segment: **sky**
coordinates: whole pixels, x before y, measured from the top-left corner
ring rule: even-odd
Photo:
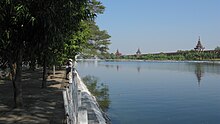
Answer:
[[[106,8],[104,14],[98,15],[96,21],[99,26],[101,30],[106,30],[111,37],[111,44],[109,47],[109,53],[115,53],[117,49],[123,54],[135,54],[139,47],[142,53],[174,52],[178,50],[190,50],[195,47],[200,35],[201,42],[203,46],[207,49],[213,49],[220,45],[220,0],[100,0]]]

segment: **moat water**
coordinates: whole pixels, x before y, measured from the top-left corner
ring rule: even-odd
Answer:
[[[100,82],[108,85],[111,103],[108,112],[113,124],[220,124],[220,64],[213,64],[190,62],[97,62],[91,61],[89,62],[78,62],[77,68],[81,77],[88,75],[90,75],[98,77]]]

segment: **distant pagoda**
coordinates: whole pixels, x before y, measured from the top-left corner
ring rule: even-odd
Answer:
[[[199,36],[198,42],[195,48],[193,48],[197,51],[202,51],[206,48],[202,46],[200,39],[200,38]]]
[[[136,53],[136,55],[141,55],[141,52],[139,48],[138,49]]]
[[[119,52],[118,48],[115,54],[116,56],[120,56],[123,55]]]

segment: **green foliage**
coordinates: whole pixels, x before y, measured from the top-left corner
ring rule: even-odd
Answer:
[[[113,53],[107,53],[105,57],[107,59],[116,59],[116,55]]]
[[[96,0],[91,0],[89,6],[89,10],[92,10],[94,12],[92,13],[103,14],[104,13],[105,7],[106,6],[103,6],[101,2]]]
[[[75,58],[73,56],[82,51],[88,38],[90,33],[88,29],[88,25],[82,22],[94,20],[97,13],[101,13],[104,8],[101,4],[102,3],[95,0],[45,0],[1,0],[0,3],[0,55],[1,53],[0,61],[8,62],[11,68],[15,72],[16,77],[12,78],[19,81],[21,78],[21,74],[22,62],[26,61],[33,63],[38,62],[38,64],[43,65],[43,81],[47,80],[46,79],[46,69],[49,65],[54,64],[59,64],[67,57]],[[16,91],[22,91],[21,89]],[[93,3],[95,5],[92,7]],[[19,87],[14,86],[15,88]]]
[[[97,101],[99,104],[102,110],[105,112],[108,110],[110,103],[109,96],[108,91],[109,93],[109,89],[108,86],[102,83],[100,83],[102,84],[98,83],[98,79],[96,77],[92,76],[87,76],[83,78],[83,80],[90,92],[96,97]]]
[[[110,44],[110,39],[109,41],[110,36],[107,32],[106,30],[100,30],[99,28],[94,21],[87,21],[88,27],[89,25],[90,37],[88,39],[87,45],[87,49],[83,49],[83,54],[88,57],[91,56],[89,57],[98,56],[100,58],[107,58],[108,56],[108,52],[109,48],[108,47]]]
[[[214,60],[218,58],[220,58],[219,52],[211,51],[178,51],[178,52],[171,54],[159,53],[161,54],[147,54],[138,56],[132,55],[124,56],[123,59],[134,59],[151,60],[174,60],[178,61],[189,60]]]
[[[86,21],[81,21],[80,24],[80,30],[75,33],[71,35],[70,36],[67,40],[65,44],[65,52],[67,56],[67,58],[74,58],[75,56],[76,55],[82,52],[83,49],[88,48],[88,42],[87,42],[90,36],[90,32],[89,27]]]
[[[218,46],[213,50],[220,50],[220,47]]]
[[[26,45],[30,43],[29,38],[26,36],[29,36],[27,32],[29,32],[29,27],[33,25],[35,20],[35,18],[31,15],[30,8],[29,8],[27,3],[23,3],[22,1],[18,0],[17,1],[13,0],[4,0],[0,1],[0,48],[1,58],[9,63],[15,63],[22,54],[22,53],[18,51],[23,51],[26,49]]]
[[[0,31],[1,35],[0,39],[2,43],[0,47],[8,47],[4,49],[9,49],[8,44],[12,44],[10,42],[15,41],[12,39],[18,39],[19,36],[25,38],[25,45],[20,44],[25,51],[25,61],[38,61],[38,64],[42,65],[46,56],[47,65],[52,64],[60,64],[64,60],[68,58],[74,58],[75,55],[84,51],[87,53],[97,55],[97,51],[101,51],[102,56],[106,56],[108,48],[109,42],[97,40],[95,46],[88,43],[89,37],[102,37],[99,39],[103,39],[108,36],[106,31],[100,31],[94,21],[94,17],[98,14],[102,14],[105,8],[100,1],[92,0],[91,1],[85,0],[79,0],[75,1],[69,0],[62,0],[55,1],[51,0],[45,1],[28,1],[25,3],[19,0],[16,2],[13,0],[2,0],[1,3],[0,12],[3,14],[0,14],[0,21],[2,21]],[[3,29],[7,26],[12,29]],[[18,32],[16,35],[12,32]],[[11,13],[11,8],[14,10]],[[11,25],[6,23],[11,22]],[[85,51],[90,48],[90,51]],[[16,27],[16,30],[13,28]],[[18,44],[13,45],[17,46]],[[4,50],[0,50],[2,52]]]
[[[108,47],[109,43],[110,44],[109,40],[110,36],[107,33],[107,31],[101,31],[97,25],[96,25],[94,20],[92,19],[90,20],[85,20],[81,21],[77,32],[73,33],[66,39],[64,40],[66,41],[64,45],[65,46],[64,53],[66,58],[74,58],[75,55],[79,54],[83,55],[84,58],[90,58],[96,56],[97,56],[100,58],[104,58],[108,56],[108,51],[107,53]],[[92,0],[88,2],[88,7],[91,13],[96,13],[93,15],[101,14],[103,13],[105,8],[102,4],[102,3],[96,0]]]

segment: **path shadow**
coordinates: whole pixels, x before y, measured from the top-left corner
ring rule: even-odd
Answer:
[[[23,98],[24,106],[22,109],[15,109],[13,108],[14,104],[13,99],[13,89],[12,82],[10,81],[1,81],[4,82],[0,84],[0,124],[15,124],[13,123],[20,124],[48,124],[50,123],[55,124],[59,124],[64,123],[64,109],[63,104],[62,91],[60,87],[62,82],[63,82],[63,73],[61,70],[60,72],[56,74],[56,77],[52,79],[48,79],[47,86],[46,90],[41,88],[42,75],[42,71],[40,70],[36,70],[35,72],[31,71],[25,71],[22,75]]]

